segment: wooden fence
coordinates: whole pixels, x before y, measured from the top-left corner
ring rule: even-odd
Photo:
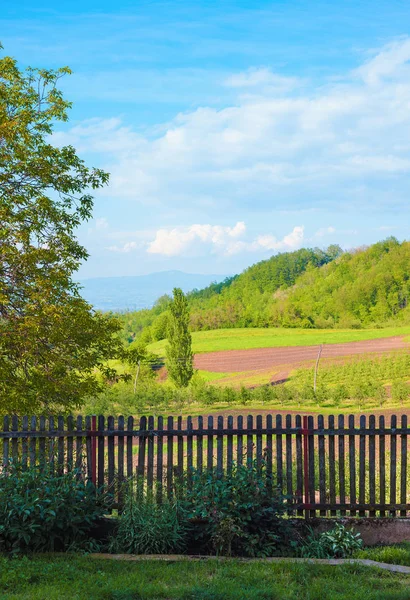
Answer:
[[[265,416],[211,417],[164,418],[142,417],[137,421],[132,417],[82,417],[52,418],[4,417],[0,440],[4,466],[12,459],[24,465],[46,465],[60,473],[77,467],[99,487],[109,485],[120,508],[122,500],[120,483],[131,476],[143,478],[148,489],[155,489],[159,497],[173,495],[175,482],[193,469],[215,469],[221,476],[231,471],[235,463],[266,467],[267,476],[288,498],[288,514],[310,517],[318,516],[407,516],[410,511],[408,449],[409,428],[406,414],[399,419],[393,415],[387,425],[384,417],[367,416],[310,416],[270,414]]]

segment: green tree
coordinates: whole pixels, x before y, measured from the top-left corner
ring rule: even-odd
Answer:
[[[88,255],[75,236],[76,227],[92,216],[93,200],[88,190],[97,189],[108,182],[108,174],[98,169],[89,169],[71,146],[55,147],[52,142],[53,125],[57,121],[67,121],[67,112],[70,106],[58,88],[59,79],[71,71],[66,67],[55,71],[39,69],[20,70],[15,60],[7,56],[0,59],[0,413],[11,412],[21,413],[70,409],[81,404],[82,399],[102,388],[102,374],[113,379],[114,371],[105,365],[107,359],[123,355],[122,344],[115,334],[120,326],[116,320],[96,313],[80,296],[79,287],[71,277]]]
[[[192,337],[189,330],[189,312],[187,299],[180,288],[173,289],[173,300],[170,305],[170,317],[168,331],[168,344],[166,350],[168,375],[177,387],[185,387],[189,384],[194,372],[193,365],[192,342]]]

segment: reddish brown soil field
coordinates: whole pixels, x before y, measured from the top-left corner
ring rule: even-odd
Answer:
[[[318,354],[318,346],[265,348],[244,350],[234,350],[199,354],[195,356],[195,367],[202,370],[225,373],[233,372],[256,371],[286,366],[286,370],[295,368],[303,362],[315,360]],[[410,347],[409,343],[405,342],[403,337],[397,335],[396,337],[338,344],[323,345],[322,358],[333,358],[372,353],[376,355]]]

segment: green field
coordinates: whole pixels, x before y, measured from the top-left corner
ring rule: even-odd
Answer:
[[[332,344],[375,339],[401,335],[410,336],[410,326],[394,327],[379,329],[303,329],[265,328],[249,328],[223,329],[194,332],[192,334],[193,349],[194,353],[200,353],[229,350],[235,350],[292,346],[306,346],[324,344]],[[150,351],[161,356],[165,355],[166,339],[148,345]]]
[[[378,569],[357,565],[327,566],[286,562],[274,563],[263,561],[212,560],[206,561],[166,561],[146,560],[134,562],[123,560],[100,560],[74,555],[63,555],[12,559],[0,558],[0,598],[6,600],[70,600],[74,599],[103,600],[264,600],[272,599],[285,600],[311,599],[336,600],[404,600],[409,598],[410,576],[392,573]]]

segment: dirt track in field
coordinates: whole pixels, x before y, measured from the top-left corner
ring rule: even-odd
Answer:
[[[226,373],[271,370],[276,368],[280,369],[280,374],[283,379],[294,369],[303,363],[307,366],[317,358],[319,346],[282,347],[224,351],[199,354],[195,355],[195,367],[199,369],[214,372]],[[404,349],[410,349],[410,345],[401,335],[389,338],[334,344],[323,345],[321,359],[334,359],[364,354],[378,355]]]

